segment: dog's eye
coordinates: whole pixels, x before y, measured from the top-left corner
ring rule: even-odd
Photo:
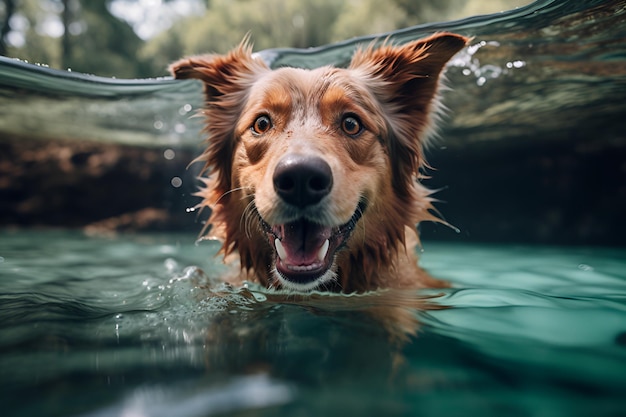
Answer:
[[[253,126],[252,124],[252,129],[254,133],[258,134],[262,134],[267,132],[272,126],[271,119],[267,116],[259,116],[254,122]]]
[[[342,119],[341,126],[342,130],[349,136],[354,136],[360,133],[362,129],[361,123],[356,117],[352,116],[346,116]]]

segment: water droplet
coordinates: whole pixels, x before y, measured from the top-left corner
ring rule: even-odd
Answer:
[[[153,125],[155,129],[159,130],[163,129],[164,125],[164,123],[162,121],[158,120],[156,121],[155,121]]]
[[[190,208],[186,208],[186,212],[188,213],[195,212],[197,209],[197,207],[188,207]]]
[[[168,273],[173,273],[178,267],[178,263],[175,259],[171,258],[167,258],[164,262],[164,265]]]
[[[182,116],[186,114],[192,110],[192,108],[191,104],[184,104],[179,110],[179,114]]]
[[[181,187],[183,182],[181,178],[176,176],[171,179],[171,185],[176,188],[177,188]]]
[[[583,271],[592,271],[595,269],[591,266],[586,264],[582,264],[582,263],[578,265],[578,269],[579,269]]]
[[[180,134],[185,133],[186,129],[186,127],[184,124],[180,123],[179,123],[175,125],[174,130],[176,133]]]
[[[520,68],[524,67],[526,65],[525,61],[517,60],[515,61],[511,61],[506,63],[506,67],[510,69],[515,68],[517,69]]]
[[[173,160],[175,157],[175,151],[172,149],[166,149],[163,154],[165,159],[169,160]]]

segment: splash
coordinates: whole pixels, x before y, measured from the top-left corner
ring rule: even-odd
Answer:
[[[469,46],[455,56],[448,66],[462,68],[462,74],[466,76],[473,76],[476,80],[476,84],[480,87],[485,85],[489,80],[493,80],[505,75],[509,75],[514,70],[522,68],[526,66],[526,62],[522,60],[507,61],[504,67],[495,63],[482,63],[477,54],[482,48],[496,48],[500,47],[500,43],[496,41],[487,41],[484,40]]]

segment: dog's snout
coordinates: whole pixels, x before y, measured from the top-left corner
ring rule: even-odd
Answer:
[[[275,169],[273,177],[274,188],[277,194],[287,203],[300,207],[316,204],[324,197],[330,193],[333,183],[332,171],[328,163],[321,158],[302,155],[286,155],[278,164]]]

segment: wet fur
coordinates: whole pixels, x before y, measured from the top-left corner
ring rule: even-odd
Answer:
[[[254,279],[267,286],[280,286],[272,270],[275,253],[258,221],[259,213],[266,220],[279,222],[286,214],[272,187],[271,173],[282,155],[290,151],[322,156],[333,169],[334,186],[324,205],[322,216],[334,225],[349,221],[359,201],[366,201],[367,207],[345,247],[336,254],[333,272],[337,279],[324,283],[322,289],[349,292],[362,292],[379,288],[444,287],[446,283],[432,278],[418,266],[414,248],[419,242],[415,226],[422,221],[436,221],[429,191],[418,180],[420,170],[424,165],[423,149],[436,117],[441,72],[448,60],[466,44],[467,39],[456,34],[441,33],[397,47],[387,44],[357,50],[347,70],[329,67],[307,70],[292,68],[270,69],[252,54],[251,47],[245,42],[226,55],[209,55],[185,58],[171,65],[170,70],[177,79],[200,79],[204,84],[207,148],[199,159],[205,163],[205,187],[199,192],[203,206],[211,207],[210,234],[223,242],[222,252],[225,256],[238,254],[242,272],[239,279]],[[366,129],[357,137],[348,137],[336,127],[345,113],[357,114]],[[250,128],[258,114],[270,113],[277,126],[262,137],[252,137]]]

